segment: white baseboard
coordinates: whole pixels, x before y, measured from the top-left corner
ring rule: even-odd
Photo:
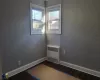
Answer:
[[[90,74],[90,75],[94,75],[95,76],[100,77],[100,72],[98,71],[97,71],[83,67],[73,64],[63,61],[60,61],[60,64],[64,66],[69,67],[73,69],[79,70],[79,71]]]
[[[13,76],[17,74],[30,68],[46,60],[48,58],[45,57],[40,59],[39,59],[33,62],[21,67],[16,69],[9,72],[7,72],[8,78]]]
[[[64,66],[69,67],[73,69],[75,69],[82,72],[87,73],[91,75],[93,75],[99,77],[100,77],[100,72],[98,71],[97,71],[83,67],[73,64],[63,61],[60,61],[60,64]],[[30,68],[48,59],[46,58],[48,57],[43,57],[45,58],[42,58],[33,62],[21,67],[16,69],[9,72],[7,72],[9,78],[10,77],[11,77],[17,74]],[[3,80],[1,78],[0,76],[0,80]]]

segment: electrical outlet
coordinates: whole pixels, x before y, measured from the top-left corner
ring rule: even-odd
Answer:
[[[18,65],[20,66],[21,65],[21,61],[18,61]]]

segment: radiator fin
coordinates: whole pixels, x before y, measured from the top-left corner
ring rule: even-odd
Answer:
[[[58,52],[58,48],[52,47],[48,47],[48,50]]]

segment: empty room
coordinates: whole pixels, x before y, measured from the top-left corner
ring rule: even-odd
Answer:
[[[0,0],[0,80],[100,80],[100,0]]]

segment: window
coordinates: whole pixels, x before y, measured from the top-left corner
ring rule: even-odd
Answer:
[[[48,18],[47,23],[48,21],[47,32],[50,33],[57,34],[61,34],[61,5],[60,4],[58,5],[52,6],[48,8],[47,9],[48,14],[47,15]]]
[[[31,9],[31,34],[43,34],[45,31],[45,15],[44,12],[45,14],[44,10],[45,10],[43,7],[39,6],[36,5],[31,3],[31,7],[30,5]]]
[[[31,34],[43,34],[45,31],[45,25],[46,27],[46,32],[49,33],[57,34],[61,34],[61,5],[60,4],[58,5],[53,6],[49,7],[46,8],[46,12],[48,12],[46,14],[48,15],[45,15],[45,10],[45,8],[31,3],[30,5],[31,17]],[[45,20],[45,17],[46,16],[46,21]],[[48,24],[46,24],[44,23],[46,22]]]

